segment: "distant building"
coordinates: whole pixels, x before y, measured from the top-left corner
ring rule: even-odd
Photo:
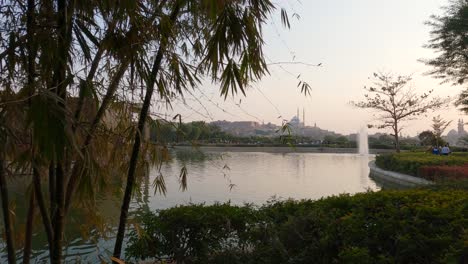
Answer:
[[[466,136],[467,134],[467,133],[464,129],[464,123],[463,119],[459,119],[458,122],[458,127],[457,125],[458,131],[458,136],[461,137]]]
[[[459,119],[458,122],[457,126],[457,130],[453,129],[448,132],[447,136],[444,137],[444,138],[449,144],[454,145],[459,145],[459,143],[460,139],[467,136],[468,134],[465,130],[464,127],[464,123],[463,119]]]
[[[292,117],[292,118],[289,122],[289,124],[293,127],[291,128],[298,130],[296,129],[304,128],[305,126],[304,119],[305,121],[305,111],[303,108],[303,120],[301,121],[299,113],[299,107],[297,110],[297,115]]]
[[[340,134],[335,133],[335,132],[322,129],[318,127],[316,123],[314,123],[314,126],[307,126],[305,122],[305,111],[303,108],[302,119],[301,121],[299,109],[297,109],[297,114],[290,119],[289,123],[292,128],[293,132],[293,134],[301,136],[309,137],[316,140],[323,140],[325,136],[329,135],[336,136],[340,136]]]
[[[221,130],[232,135],[239,136],[260,136],[275,137],[280,135],[279,131],[280,127],[272,123],[262,124],[252,121],[236,121],[232,122],[224,120],[222,121],[216,121],[209,123],[218,126]],[[288,123],[290,125],[293,135],[308,137],[317,141],[323,140],[325,136],[329,135],[336,136],[341,136],[340,134],[319,128],[315,122],[313,126],[306,126],[305,121],[305,109],[303,111],[301,120],[300,115],[299,108],[296,115],[291,118]]]

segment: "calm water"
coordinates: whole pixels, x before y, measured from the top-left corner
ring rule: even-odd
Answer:
[[[172,161],[159,168],[152,168],[149,177],[143,181],[141,188],[142,197],[132,203],[132,211],[139,211],[145,208],[156,209],[167,208],[180,204],[197,203],[230,202],[236,204],[248,203],[261,204],[274,197],[281,199],[291,198],[298,199],[314,199],[344,193],[354,193],[380,189],[380,186],[369,177],[368,161],[374,157],[351,154],[284,153],[242,152],[229,152],[215,151],[190,153],[186,151],[176,153]],[[99,257],[106,258],[113,250],[112,232],[108,232],[106,238],[91,234],[92,239],[82,238],[79,226],[69,226],[67,237],[69,245],[65,253],[68,262],[95,263],[100,263]],[[105,218],[107,223],[115,224],[119,216],[120,201],[102,197],[99,201],[99,211]],[[45,237],[41,234],[37,234],[34,238],[34,255],[36,263],[47,262],[48,253],[45,249]],[[164,176],[167,188],[166,197],[156,192],[153,186],[154,179],[160,174]],[[182,166],[187,166],[188,174],[187,182],[188,190],[181,192],[179,177]],[[16,190],[16,199],[21,200],[21,191]],[[1,263],[7,262],[4,252],[0,258]]]

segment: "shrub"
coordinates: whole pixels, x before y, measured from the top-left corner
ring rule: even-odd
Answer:
[[[419,176],[418,172],[421,167],[434,166],[454,166],[468,164],[468,153],[453,153],[447,156],[435,155],[429,153],[423,152],[404,152],[402,153],[395,153],[378,155],[376,158],[376,165],[381,168],[387,170],[399,172],[415,176]]]
[[[225,204],[217,204],[210,206],[199,205],[181,206],[146,214],[142,218],[144,230],[135,229],[130,235],[130,245],[127,249],[127,254],[133,257],[144,259],[149,258],[167,258],[175,260],[179,263],[201,262],[211,258],[216,258],[218,253],[226,254],[226,252],[240,251],[249,246],[249,242],[253,240],[249,237],[255,233],[253,229],[258,222],[257,213],[252,207],[247,205],[242,207]]]
[[[194,205],[171,208],[145,217],[142,224],[143,230],[139,237],[135,230],[130,235],[130,244],[126,255],[137,258],[153,258],[160,259],[166,257],[185,263],[458,263],[463,263],[468,252],[468,189],[446,189],[438,190],[420,189],[422,190],[389,191],[332,197],[316,201],[273,201],[261,207],[244,206],[240,207],[227,204],[208,206]]]

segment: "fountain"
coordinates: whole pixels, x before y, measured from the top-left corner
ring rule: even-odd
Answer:
[[[368,136],[366,128],[367,127],[362,127],[360,131],[359,132],[358,142],[359,146],[359,154],[362,155],[369,155]]]

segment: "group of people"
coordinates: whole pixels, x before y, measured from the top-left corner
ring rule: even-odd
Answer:
[[[449,147],[447,143],[446,145],[442,147],[440,146],[433,146],[432,149],[432,154],[437,155],[449,155],[451,152]]]

